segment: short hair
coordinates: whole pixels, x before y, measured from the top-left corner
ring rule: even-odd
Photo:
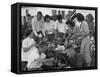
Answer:
[[[36,13],[42,15],[42,13],[43,12],[39,11]]]
[[[32,32],[32,30],[29,30],[27,29],[24,34],[24,36],[28,37]]]
[[[57,18],[59,20],[63,19],[62,18],[62,15],[58,15]]]
[[[45,15],[44,20],[45,22],[47,18],[51,18],[50,19],[52,18],[48,15]]]
[[[45,42],[41,42],[39,45],[39,48],[47,48],[48,46],[49,45]]]
[[[91,23],[92,21],[93,23],[94,18],[92,14],[89,14],[85,17],[88,17]]]
[[[26,9],[26,12],[30,10]]]
[[[70,24],[73,28],[75,25],[76,24],[72,21],[74,20],[68,19],[66,23],[66,24]]]
[[[81,22],[85,19],[83,14],[79,13],[77,13],[73,18],[73,19],[77,18],[77,20]]]

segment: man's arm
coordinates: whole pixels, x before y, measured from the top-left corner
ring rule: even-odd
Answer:
[[[43,26],[42,30],[44,37],[45,35],[46,29],[45,28],[45,24],[43,24]]]
[[[32,19],[32,28],[35,35],[38,36],[38,35],[35,28],[35,19]]]

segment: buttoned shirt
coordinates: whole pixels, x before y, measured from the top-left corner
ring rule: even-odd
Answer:
[[[42,19],[38,21],[37,18],[38,17],[34,17],[32,20],[32,28],[35,35],[38,36],[37,32],[44,30],[43,29],[43,25],[44,21],[42,17]]]

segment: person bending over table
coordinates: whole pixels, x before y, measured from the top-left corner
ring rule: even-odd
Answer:
[[[42,38],[44,36],[43,33],[43,27],[44,19],[41,11],[39,11],[38,10],[37,15],[36,17],[33,17],[32,22],[32,27],[35,37],[37,37],[37,41],[39,42],[39,38]]]

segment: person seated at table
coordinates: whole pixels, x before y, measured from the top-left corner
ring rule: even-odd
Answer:
[[[22,70],[22,71],[27,70],[25,69],[28,61],[28,58],[31,52],[33,52],[33,51],[35,48],[35,40],[33,38],[33,33],[32,33],[28,31],[24,34],[27,36],[23,41],[22,39],[22,45],[21,58],[22,64],[21,62]],[[36,55],[36,54],[35,53],[35,55]]]
[[[58,15],[58,21],[56,21],[56,25],[57,33],[57,38],[63,38],[68,28],[67,23],[66,25],[63,21],[62,23],[62,15]]]
[[[53,59],[54,58],[50,58],[46,59],[46,54],[45,53],[47,49],[47,44],[45,43],[41,43],[41,45],[40,43],[38,47],[34,47],[34,49],[30,54],[28,58],[28,62],[27,66],[28,70],[36,70],[41,69],[41,68],[46,61],[52,61]]]
[[[43,25],[44,29],[43,31],[44,35],[48,38],[49,41],[52,41],[54,38],[54,30],[55,24],[54,26],[54,21],[51,20],[49,15],[45,15],[44,20],[45,21]]]

